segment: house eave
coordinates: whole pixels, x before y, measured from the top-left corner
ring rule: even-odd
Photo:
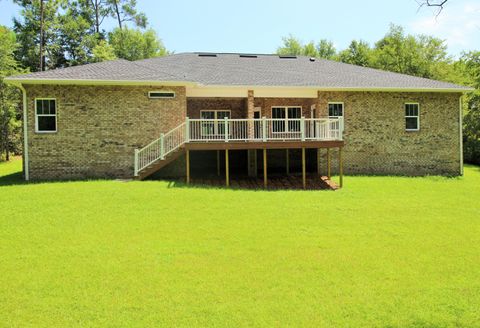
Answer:
[[[257,89],[288,89],[305,90],[328,91],[335,91],[339,92],[342,91],[365,92],[435,92],[458,93],[467,93],[476,89],[468,87],[456,88],[423,88],[419,87],[415,88],[391,87],[336,87],[314,86],[296,86],[276,85],[272,86],[260,85],[210,85],[200,84],[196,87],[203,88],[221,88],[244,89],[254,90]]]
[[[193,87],[201,89],[215,89],[219,88],[236,90],[243,89],[251,90],[260,89],[280,89],[303,90],[307,90],[340,92],[344,91],[353,92],[427,92],[450,93],[465,93],[475,90],[469,87],[455,88],[427,88],[417,87],[413,88],[395,87],[340,87],[312,86],[299,86],[277,85],[268,86],[264,85],[208,85],[190,81],[175,81],[171,80],[167,81],[151,80],[140,81],[136,80],[104,80],[82,79],[33,79],[8,77],[3,80],[9,84],[18,86],[23,85],[93,85],[116,86],[180,86]]]
[[[87,85],[120,86],[142,86],[146,85],[150,86],[192,86],[197,85],[197,83],[184,81],[171,81],[147,80],[143,81],[127,80],[103,80],[81,79],[31,79],[10,77],[4,79],[5,82],[14,85],[18,86],[23,85]]]

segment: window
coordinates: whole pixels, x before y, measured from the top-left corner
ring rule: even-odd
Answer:
[[[43,133],[52,133],[57,131],[57,120],[56,113],[57,115],[56,106],[56,99],[35,99],[35,122],[36,132]]]
[[[405,121],[406,131],[418,131],[419,129],[419,104],[417,103],[406,103],[405,106]]]
[[[225,123],[223,120],[226,118],[230,118],[231,114],[229,110],[201,110],[200,115],[201,119],[208,120],[213,120],[206,122],[202,122],[202,135],[225,135]]]
[[[301,118],[301,107],[272,107],[272,118],[274,119],[272,128],[273,132],[300,132],[300,123],[299,119]],[[293,120],[295,121],[288,121]]]
[[[153,99],[170,98],[175,98],[175,92],[169,91],[149,91],[148,94],[149,98]]]
[[[343,108],[344,104],[340,102],[329,102],[328,105],[328,114],[330,118],[336,118],[343,117]]]

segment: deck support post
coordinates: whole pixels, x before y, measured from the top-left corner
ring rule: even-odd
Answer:
[[[344,187],[343,186],[343,147],[339,147],[339,180],[340,188]]]
[[[187,148],[185,155],[186,165],[186,184],[190,184],[190,152]]]
[[[230,186],[229,169],[229,151],[227,148],[225,151],[225,168],[226,186],[228,187]]]
[[[216,153],[217,157],[217,176],[220,176],[220,150],[218,150],[216,151],[217,155]]]
[[[302,181],[303,189],[306,189],[306,170],[305,147],[302,147]]]
[[[267,188],[267,150],[265,147],[263,150],[263,172],[264,184],[264,188]]]
[[[321,166],[320,168],[321,162],[321,155],[320,148],[318,148],[316,149],[317,161],[317,175],[320,176],[321,176]]]
[[[290,174],[290,170],[289,168],[290,164],[289,157],[289,149],[286,149],[286,174],[288,175]]]
[[[327,148],[327,176],[329,180],[331,177],[331,159],[330,148]]]

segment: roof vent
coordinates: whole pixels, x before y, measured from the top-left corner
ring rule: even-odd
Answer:
[[[315,58],[314,57],[310,57],[310,61],[313,62],[315,61]]]
[[[239,57],[242,58],[256,58],[259,56],[252,54],[240,54]]]
[[[217,54],[213,53],[198,53],[198,56],[201,57],[217,57]]]
[[[284,59],[295,59],[298,57],[295,55],[279,55],[279,58]]]

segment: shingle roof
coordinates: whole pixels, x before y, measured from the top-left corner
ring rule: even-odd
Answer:
[[[367,89],[411,89],[440,90],[449,89],[461,91],[470,90],[470,88],[449,83],[342,63],[323,59],[313,59],[304,56],[284,57],[276,55],[247,55],[222,53],[216,54],[182,53],[168,56],[135,61],[118,60],[34,73],[14,77],[9,80],[23,81],[62,80],[140,81],[179,81],[196,83],[204,85],[239,86],[287,86],[324,88]]]

